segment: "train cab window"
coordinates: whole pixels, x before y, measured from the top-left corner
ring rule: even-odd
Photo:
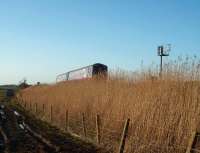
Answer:
[[[94,64],[93,67],[93,75],[103,74],[107,74],[107,66],[102,64]]]

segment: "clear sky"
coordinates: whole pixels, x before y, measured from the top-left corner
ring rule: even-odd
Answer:
[[[43,82],[54,82],[57,74],[98,62],[108,65],[109,68],[120,68],[128,70],[135,70],[139,69],[142,61],[146,65],[159,62],[156,51],[157,46],[161,44],[168,43],[172,43],[172,50],[169,58],[174,58],[180,55],[200,55],[200,0],[0,0],[0,80],[0,84],[13,83],[18,83],[22,78],[26,77],[28,81],[34,83],[38,81]]]

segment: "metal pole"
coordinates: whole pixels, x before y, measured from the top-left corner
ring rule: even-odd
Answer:
[[[162,77],[163,65],[163,55],[161,53],[160,58],[161,56],[160,67],[160,77]]]

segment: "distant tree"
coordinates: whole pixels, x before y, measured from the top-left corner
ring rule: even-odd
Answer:
[[[22,89],[32,86],[28,84],[26,79],[24,78],[23,80],[19,82],[19,88]]]

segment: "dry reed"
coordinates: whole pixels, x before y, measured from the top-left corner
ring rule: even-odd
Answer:
[[[55,117],[54,118],[54,124],[62,128],[64,127],[65,115],[65,110],[69,110],[70,127],[73,131],[83,136],[81,121],[81,113],[84,112],[86,120],[87,136],[94,139],[95,135],[95,115],[99,114],[102,120],[101,131],[102,136],[101,141],[104,146],[112,151],[116,150],[118,145],[123,126],[123,122],[128,116],[131,120],[131,123],[128,135],[128,141],[126,147],[126,152],[139,153],[147,152],[158,153],[181,153],[185,152],[191,133],[198,125],[200,117],[200,103],[199,99],[200,87],[200,65],[198,60],[196,57],[187,59],[180,59],[174,62],[171,61],[165,65],[162,80],[157,77],[153,77],[156,72],[155,69],[148,70],[138,73],[137,77],[130,75],[130,73],[118,73],[113,75],[107,80],[84,80],[63,82],[53,85],[47,85],[33,86],[22,91],[21,94],[22,98],[28,102],[33,103],[37,102],[42,108],[42,104],[45,103],[47,108],[48,106],[53,105]],[[48,120],[48,115],[44,116],[40,116],[44,119]]]

